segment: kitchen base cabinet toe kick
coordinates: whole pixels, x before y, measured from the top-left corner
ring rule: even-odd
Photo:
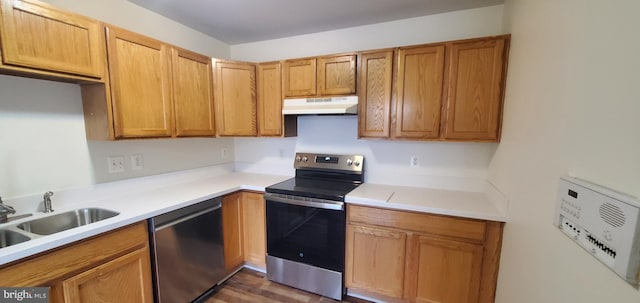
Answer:
[[[504,222],[488,221],[350,205],[347,209],[346,286],[350,295],[360,296],[390,302],[486,303],[494,302]]]

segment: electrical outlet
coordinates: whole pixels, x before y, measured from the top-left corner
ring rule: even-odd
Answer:
[[[228,149],[226,148],[222,148],[221,151],[221,157],[222,159],[226,159],[228,155]]]
[[[419,160],[417,156],[411,156],[410,161],[410,165],[411,167],[415,167],[419,166]]]
[[[144,168],[143,154],[135,154],[131,156],[131,166],[132,170],[140,170]]]
[[[111,156],[107,158],[108,164],[108,172],[111,173],[116,173],[123,172],[125,171],[124,162],[124,157],[122,156]]]

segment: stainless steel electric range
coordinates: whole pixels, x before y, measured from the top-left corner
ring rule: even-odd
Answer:
[[[345,242],[346,214],[344,202],[346,195],[364,181],[364,158],[360,155],[342,155],[297,153],[294,162],[296,173],[294,178],[267,187],[265,191],[267,236],[267,279],[338,300],[344,295]]]

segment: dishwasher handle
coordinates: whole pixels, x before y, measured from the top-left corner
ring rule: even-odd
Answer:
[[[151,218],[151,228],[156,231],[178,224],[193,218],[221,209],[221,199],[217,198],[202,202],[176,210]]]

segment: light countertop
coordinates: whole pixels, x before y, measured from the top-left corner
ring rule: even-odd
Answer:
[[[54,213],[50,214],[36,213],[32,216],[0,225],[0,229],[7,228],[15,230],[13,226],[36,218],[72,210],[79,208],[92,207],[102,208],[120,212],[118,216],[50,235],[38,237],[25,242],[0,249],[0,265],[67,244],[109,231],[212,198],[220,196],[240,190],[264,191],[265,187],[291,177],[242,173],[228,173],[226,174],[206,177],[201,175],[197,180],[189,179],[185,180],[184,175],[178,174],[173,174],[177,182],[173,184],[168,184],[171,177],[163,176],[159,178],[146,177],[96,185],[90,190],[79,190],[84,192],[67,194],[68,198],[61,198],[65,193],[56,193],[52,198]],[[84,191],[99,193],[92,195],[87,195]],[[141,189],[136,188],[139,182]],[[156,180],[158,185],[153,186]]]
[[[481,192],[472,192],[458,191],[411,187],[365,183],[347,195],[345,201],[350,204],[412,211],[488,220],[505,222],[507,218],[506,213],[506,200],[492,199],[491,195]]]
[[[147,219],[167,212],[240,190],[264,191],[265,187],[282,181],[292,177],[288,176],[233,172],[211,168],[199,169],[99,184],[86,188],[58,192],[52,199],[55,212],[51,214],[35,212],[33,216],[1,224],[0,229],[15,229],[16,225],[37,218],[80,208],[95,207],[118,211],[119,215],[105,220],[46,236],[37,237],[25,242],[0,249],[0,266],[26,257]],[[486,193],[454,191],[365,183],[346,196],[346,202],[354,204],[422,212],[506,222],[506,200],[501,198],[490,185]]]

